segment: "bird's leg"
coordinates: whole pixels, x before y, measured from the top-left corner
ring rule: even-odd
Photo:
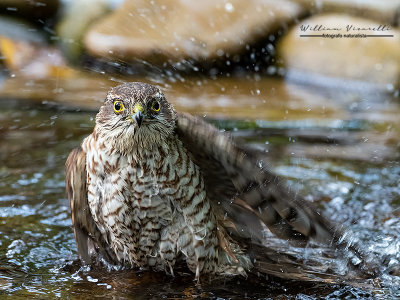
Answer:
[[[217,229],[217,234],[220,248],[224,251],[233,259],[235,263],[239,263],[239,262],[232,250],[229,244],[229,240],[228,242],[229,237],[226,233],[226,231],[220,226],[218,226]]]
[[[199,264],[197,263],[195,275],[195,279],[197,282],[198,284],[200,281],[200,271]]]
[[[175,275],[174,276],[173,266],[169,263],[168,263],[170,274],[171,275],[174,277]]]

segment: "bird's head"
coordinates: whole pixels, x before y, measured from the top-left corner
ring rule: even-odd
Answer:
[[[120,152],[124,153],[128,153],[140,148],[147,148],[160,145],[172,134],[175,128],[176,118],[176,113],[171,104],[169,104],[160,89],[152,85],[138,82],[122,84],[110,90],[104,103],[96,117],[96,128],[101,137],[112,143],[113,147]]]

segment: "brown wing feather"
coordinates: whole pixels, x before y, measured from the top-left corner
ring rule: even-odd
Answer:
[[[359,247],[351,238],[350,233],[341,228],[320,215],[314,206],[295,193],[289,190],[283,179],[274,174],[264,166],[260,166],[258,156],[254,153],[243,149],[235,144],[228,135],[220,132],[213,126],[197,118],[187,114],[179,114],[177,125],[177,133],[183,141],[195,160],[200,166],[204,174],[209,198],[218,203],[217,208],[219,215],[227,214],[236,227],[248,229],[243,232],[260,238],[260,233],[254,232],[260,230],[259,226],[254,228],[254,224],[261,221],[277,236],[292,241],[305,241],[309,238],[313,238],[320,242],[331,244],[336,248],[344,248],[351,250],[349,256],[355,255],[363,260],[364,256]],[[228,192],[223,192],[226,185]]]
[[[93,219],[89,209],[87,199],[86,180],[87,176],[86,171],[86,156],[80,147],[72,150],[65,164],[66,172],[66,188],[67,194],[70,204],[74,232],[80,258],[87,264],[91,262],[92,258],[100,258],[99,254],[109,262],[115,261],[112,253],[102,237]]]

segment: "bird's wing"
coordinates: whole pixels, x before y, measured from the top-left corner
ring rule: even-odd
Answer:
[[[76,148],[71,151],[65,165],[66,175],[66,188],[67,194],[70,204],[74,232],[80,258],[87,264],[91,262],[93,258],[99,259],[101,257],[110,262],[115,261],[112,252],[110,252],[102,235],[95,224],[88,205],[87,196],[86,180],[87,176],[86,169],[86,155],[81,148]]]
[[[330,244],[337,248],[344,248],[359,258],[363,259],[364,255],[347,231],[320,215],[316,208],[296,193],[290,190],[283,179],[273,173],[261,164],[260,157],[256,152],[247,151],[235,144],[227,134],[222,133],[213,126],[196,117],[184,113],[178,115],[177,128],[177,133],[192,156],[193,160],[200,166],[204,176],[208,194],[218,215],[228,216],[232,224],[231,228],[236,228],[236,233],[243,237],[251,237],[257,244],[262,237],[261,221],[265,224],[271,231],[279,237],[290,241],[305,242],[310,238],[323,243]]]

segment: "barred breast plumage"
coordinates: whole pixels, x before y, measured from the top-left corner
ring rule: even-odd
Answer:
[[[138,155],[126,155],[122,156],[111,147],[106,139],[99,137],[96,131],[83,141],[82,150],[86,153],[88,202],[91,213],[96,224],[115,254],[120,263],[132,266],[152,267],[173,273],[173,267],[177,258],[183,254],[190,269],[194,272],[213,272],[217,270],[218,252],[217,225],[205,192],[204,182],[198,166],[191,161],[179,139],[173,136],[155,149],[145,149]]]
[[[66,185],[71,207],[75,236],[80,256],[84,262],[90,263],[93,258],[121,266],[151,268],[173,274],[176,263],[184,262],[197,278],[204,273],[218,274],[243,275],[254,267],[266,273],[282,276],[281,272],[265,267],[263,260],[263,224],[278,236],[293,242],[304,242],[311,238],[331,244],[336,248],[344,248],[363,261],[364,254],[346,231],[320,215],[312,205],[287,189],[281,179],[259,163],[259,156],[236,145],[229,137],[203,121],[186,114],[177,114],[157,87],[141,83],[127,83],[112,89],[96,117],[96,125],[92,134],[84,140],[81,147],[72,151],[66,163]]]

